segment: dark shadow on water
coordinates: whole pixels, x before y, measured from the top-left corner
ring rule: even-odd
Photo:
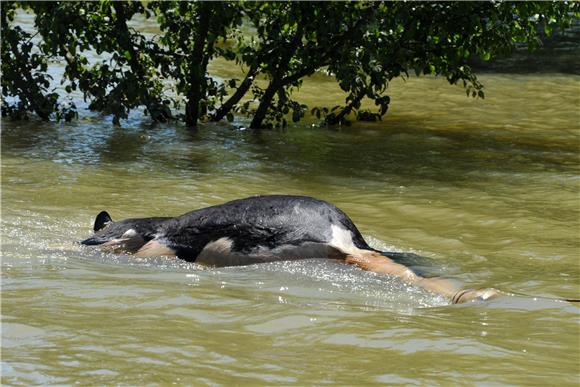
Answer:
[[[129,131],[119,128],[115,128],[114,131],[108,139],[102,144],[96,147],[97,152],[102,155],[102,160],[107,163],[116,162],[122,162],[133,161],[139,158],[143,153],[143,148],[147,141],[147,131]]]
[[[282,133],[271,132],[246,136],[246,141],[255,145],[251,148],[254,157],[270,161],[260,165],[265,172],[284,172],[298,177],[306,174],[311,178],[322,176],[373,178],[401,176],[440,181],[459,181],[470,178],[468,173],[497,172],[503,173],[524,172],[540,172],[551,168],[572,170],[576,162],[576,143],[549,143],[516,137],[504,137],[474,129],[466,129],[462,131],[420,130],[420,124],[407,121],[387,128],[377,126],[350,128],[337,132],[324,129],[312,129]]]
[[[192,173],[217,175],[246,173],[281,174],[301,179],[352,178],[383,180],[402,176],[409,179],[457,182],[474,178],[469,174],[539,172],[551,169],[574,171],[577,165],[577,143],[562,141],[547,142],[529,137],[522,137],[467,128],[461,130],[421,129],[422,123],[405,118],[385,123],[362,124],[344,129],[297,127],[284,131],[256,131],[234,129],[230,126],[219,124],[208,124],[192,131],[183,126],[170,124],[151,126],[147,124],[139,124],[132,127],[118,128],[98,120],[82,120],[75,123],[61,124],[31,122],[21,123],[3,122],[2,141],[2,154],[76,164],[124,166],[153,170],[177,176],[188,176]]]
[[[521,44],[517,46],[516,50],[506,57],[501,57],[489,62],[483,61],[476,57],[471,58],[469,62],[477,71],[486,71],[508,73],[519,73],[556,72],[560,73],[580,75],[580,56],[578,55],[580,51],[580,18],[574,18],[572,26],[564,31],[556,31],[552,36],[548,37],[541,30],[540,33],[542,43],[539,48],[534,51],[528,50],[527,46]]]

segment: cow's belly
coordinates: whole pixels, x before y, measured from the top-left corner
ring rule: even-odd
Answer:
[[[224,237],[212,242],[208,243],[196,258],[195,262],[205,265],[212,266],[236,266],[278,261],[317,258],[336,258],[339,254],[337,250],[329,245],[324,243],[310,242],[305,242],[297,244],[287,244],[278,246],[274,248],[259,246],[248,252],[235,251],[233,248],[233,243],[231,239]]]

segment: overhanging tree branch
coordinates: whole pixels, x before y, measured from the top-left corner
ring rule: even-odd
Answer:
[[[250,68],[247,73],[245,78],[236,90],[236,92],[225,102],[221,105],[211,117],[211,121],[219,121],[225,117],[244,96],[249,89],[252,84],[255,77],[258,72],[258,66],[254,64]]]

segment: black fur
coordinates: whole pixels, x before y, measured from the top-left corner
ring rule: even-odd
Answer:
[[[339,225],[352,232],[354,245],[359,248],[372,250],[348,216],[334,205],[314,198],[302,196],[274,195],[252,197],[233,201],[220,205],[192,211],[162,223],[159,228],[157,239],[176,251],[178,257],[192,262],[208,243],[226,236],[233,241],[233,252],[248,254],[259,246],[271,249],[284,245],[299,245],[306,242],[327,243],[331,241],[331,225]]]
[[[93,236],[82,241],[86,245],[99,245],[121,237],[128,229],[133,229],[147,241],[155,238],[175,251],[178,257],[193,262],[208,243],[227,237],[233,242],[232,251],[236,253],[248,254],[258,247],[272,249],[284,245],[299,245],[309,242],[325,244],[331,241],[332,235],[331,226],[334,225],[351,231],[354,245],[358,248],[372,250],[348,216],[334,205],[314,198],[303,196],[274,195],[252,197],[228,202],[224,204],[192,211],[174,218],[153,218],[129,219],[117,222],[110,221],[104,228],[98,230]],[[107,212],[103,212],[96,218],[95,229],[102,214]]]
[[[94,223],[93,229],[94,233],[102,229],[112,222],[112,218],[110,216],[107,211],[101,211],[97,216]]]

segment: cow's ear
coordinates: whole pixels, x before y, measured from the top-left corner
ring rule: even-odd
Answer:
[[[110,216],[106,211],[102,211],[96,216],[93,229],[95,233],[96,232],[102,229],[112,222],[112,218]]]

